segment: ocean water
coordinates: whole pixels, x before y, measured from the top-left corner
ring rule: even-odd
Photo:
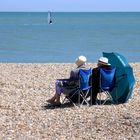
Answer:
[[[81,55],[85,55],[89,62],[96,62],[98,58],[102,55],[102,52],[116,52],[120,53],[126,57],[129,62],[140,62],[140,12],[116,12],[118,13],[112,12],[103,13],[105,12],[81,13],[62,13],[56,12],[52,13],[52,23],[50,26],[47,22],[47,12],[0,12],[0,62],[33,63],[60,63],[62,62],[66,63],[70,63],[74,61],[77,56]]]

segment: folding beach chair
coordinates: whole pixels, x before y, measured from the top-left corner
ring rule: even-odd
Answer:
[[[111,95],[111,92],[115,86],[115,78],[116,68],[107,69],[101,68],[100,69],[100,74],[99,89],[99,104],[104,104],[108,101],[114,102],[113,101],[113,99]],[[104,93],[105,98],[102,103],[102,98],[104,92],[105,94]]]
[[[66,98],[64,100],[67,98],[75,107],[76,105],[74,101],[73,103],[73,99],[76,97],[78,97],[77,102],[79,105],[82,104],[87,103],[85,104],[89,105],[89,103],[87,99],[88,96],[91,96],[88,94],[91,94],[91,87],[92,89],[91,82],[91,78],[92,70],[91,68],[87,70],[85,69],[80,69],[79,72],[79,87],[76,88],[73,93],[69,94],[69,96],[66,96]],[[64,104],[64,101],[63,102]]]

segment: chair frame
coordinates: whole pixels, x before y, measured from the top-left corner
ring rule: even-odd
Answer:
[[[104,69],[106,68],[100,68],[100,73],[99,88],[99,100],[100,100],[99,104],[102,105],[100,104],[104,105],[109,99],[112,103],[114,103],[113,99],[110,93],[112,91],[109,91],[115,87],[116,76],[115,78],[116,70],[116,68]],[[102,77],[101,70],[106,71],[112,71],[113,73],[113,75],[112,79],[113,77],[112,82],[114,82],[110,84],[113,84],[113,87],[108,87],[110,86],[106,87],[102,87],[102,83],[103,85],[102,81]],[[106,97],[106,98],[103,102],[102,104],[101,102],[101,98],[103,93],[105,93]]]
[[[89,94],[89,92],[92,87],[93,86],[90,86],[92,80],[91,79],[92,75],[91,77],[92,73],[92,69],[91,68],[89,69],[79,69],[79,86],[76,88],[74,88],[75,92],[73,93],[72,94],[69,98],[69,96],[65,96],[64,101],[63,99],[63,104],[65,102],[66,98],[75,106],[77,106],[76,103],[74,103],[71,99],[74,95],[78,94],[78,105],[83,105],[84,103],[84,102],[89,106],[90,105],[88,101],[87,102],[87,97]],[[88,80],[88,86],[85,88],[81,88],[81,80],[80,75],[81,71],[89,71],[89,73],[88,77],[89,75]],[[83,101],[81,103],[80,100],[82,97]],[[92,89],[91,91],[91,95],[90,96],[92,95]]]

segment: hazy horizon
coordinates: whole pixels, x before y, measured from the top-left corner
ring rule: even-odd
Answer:
[[[0,12],[46,12],[49,10],[53,12],[140,12],[140,0],[119,0],[115,1],[111,0],[85,0],[87,1],[75,0],[68,1],[62,0],[42,0],[38,1],[30,0],[31,1],[25,0],[5,0],[0,2]]]

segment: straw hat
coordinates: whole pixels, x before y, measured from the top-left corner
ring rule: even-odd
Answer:
[[[98,60],[98,63],[102,65],[105,65],[110,66],[112,64],[108,63],[108,58],[104,57],[100,57]]]
[[[80,56],[75,60],[75,64],[78,66],[82,66],[80,65],[86,64],[87,60],[85,56]]]

